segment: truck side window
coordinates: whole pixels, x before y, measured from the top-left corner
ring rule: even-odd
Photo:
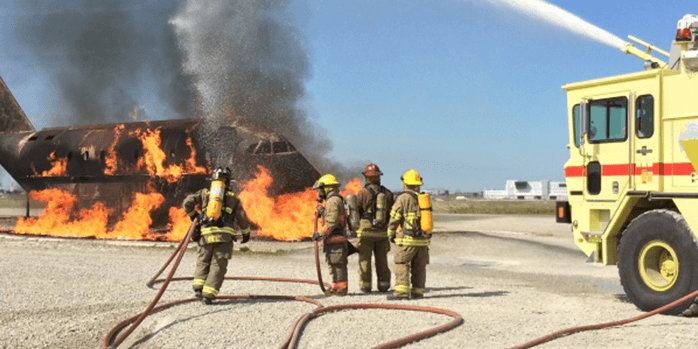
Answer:
[[[573,107],[573,126],[574,142],[577,147],[581,146],[580,145],[580,131],[581,127],[580,110],[580,105],[578,104]]]
[[[587,166],[587,191],[592,195],[598,195],[601,191],[601,166],[599,162],[590,162]]]
[[[592,100],[589,105],[590,119],[590,129],[589,134],[590,142],[594,143],[623,141],[627,139],[627,97],[614,98],[601,100]]]
[[[654,112],[654,103],[652,95],[644,95],[637,98],[636,103],[636,133],[637,137],[642,138],[650,138],[653,134],[654,128],[653,124],[654,120],[653,116]]]

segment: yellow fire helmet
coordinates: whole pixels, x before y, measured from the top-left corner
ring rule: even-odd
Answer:
[[[340,184],[332,174],[327,174],[323,176],[313,185],[313,189],[317,189],[321,188],[325,186],[339,186]]]
[[[407,171],[406,171],[401,178],[404,184],[414,186],[419,186],[423,185],[422,179],[420,175],[416,170],[412,169],[411,169]]]

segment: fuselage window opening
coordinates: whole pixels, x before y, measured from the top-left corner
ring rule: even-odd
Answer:
[[[271,152],[271,142],[269,141],[263,141],[257,149],[256,154],[270,154]]]
[[[252,154],[257,146],[259,144],[257,143],[254,143],[250,144],[246,151],[247,153]]]
[[[100,153],[100,160],[104,162],[106,158],[106,154],[104,150],[103,149]]]
[[[45,141],[49,141],[53,139],[55,136],[56,135],[50,135],[46,137],[45,140]]]
[[[86,150],[83,154],[83,161],[88,161],[89,157],[89,152],[87,151]]]
[[[275,142],[272,144],[273,152],[276,153],[288,153],[289,151],[287,142]]]

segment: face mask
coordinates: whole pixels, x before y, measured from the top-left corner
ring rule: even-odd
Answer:
[[[322,203],[326,198],[326,194],[324,189],[323,188],[319,188],[318,190],[317,188],[318,193],[318,197],[317,201],[320,203]]]

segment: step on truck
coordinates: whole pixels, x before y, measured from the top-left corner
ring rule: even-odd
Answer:
[[[606,265],[617,265],[621,283],[628,298],[641,310],[650,311],[672,302],[698,289],[698,140],[698,15],[687,15],[678,22],[676,37],[669,53],[631,36],[628,37],[646,49],[642,50],[629,42],[620,50],[645,60],[644,71],[568,84],[561,88],[567,92],[570,158],[564,166],[569,201],[557,201],[557,222],[570,224],[576,245],[589,257],[590,262]],[[690,307],[692,300],[664,312],[668,314],[678,314]],[[666,56],[665,60],[657,58],[653,53]]]

